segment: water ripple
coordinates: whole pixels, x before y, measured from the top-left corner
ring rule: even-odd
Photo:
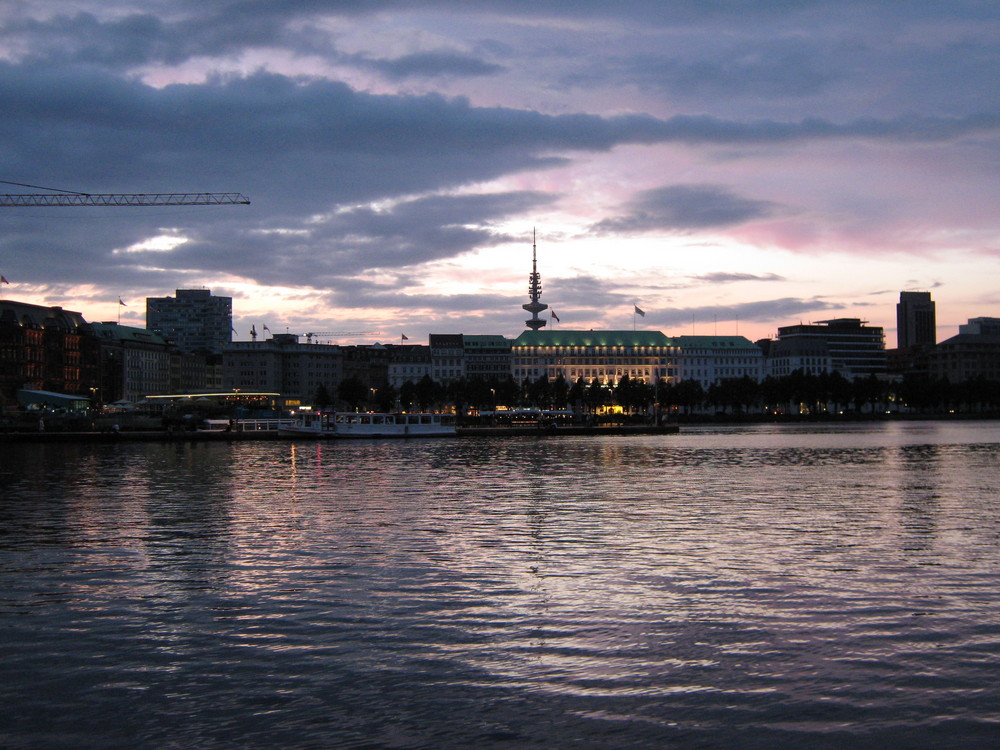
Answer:
[[[997,424],[819,429],[696,430],[679,436],[601,439],[440,440],[424,442],[44,445],[14,447],[0,468],[0,663],[2,667],[0,745],[16,748],[307,747],[647,747],[651,746],[966,747],[990,745],[1000,720],[1000,644],[998,430]]]

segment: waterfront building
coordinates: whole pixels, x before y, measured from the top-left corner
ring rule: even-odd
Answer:
[[[387,379],[391,386],[398,389],[407,382],[418,383],[424,376],[433,377],[431,350],[428,345],[412,345],[402,344],[388,347]]]
[[[442,385],[457,381],[465,377],[465,348],[462,334],[429,334],[429,346],[431,357],[431,378]]]
[[[959,326],[959,334],[986,335],[1000,335],[1000,318],[986,317],[978,317],[967,320],[968,322]]]
[[[778,378],[787,376],[797,371],[811,376],[833,372],[832,359],[826,342],[821,339],[806,337],[792,337],[783,340],[775,339],[767,339],[755,342],[764,354],[764,376]]]
[[[388,348],[380,343],[368,346],[341,346],[343,362],[343,379],[353,378],[361,382],[370,390],[381,390],[388,384],[388,367],[389,359]],[[335,395],[335,390],[330,392]]]
[[[209,289],[177,289],[175,297],[146,298],[146,327],[172,342],[181,352],[221,354],[224,347],[232,341],[232,297],[213,296]]]
[[[819,352],[819,347],[813,345],[821,343],[825,344],[830,357],[830,366],[848,379],[884,374],[887,370],[883,327],[868,326],[866,321],[854,318],[840,318],[809,324],[802,324],[778,328],[778,341],[787,342],[794,341],[801,351],[807,351],[812,348]]]
[[[265,392],[275,392],[309,401],[322,384],[332,396],[336,393],[336,388],[344,377],[344,348],[337,345],[301,343],[297,334],[276,334],[267,340],[232,342],[223,349],[222,358],[223,388]]]
[[[929,375],[936,378],[946,378],[951,384],[981,378],[1000,382],[1000,318],[975,318],[960,326],[959,334],[940,343],[927,353],[927,370]]]
[[[95,397],[99,378],[99,346],[90,326],[80,313],[66,310],[57,306],[50,307],[0,299],[0,399],[4,403],[15,403],[18,390],[25,389]]]
[[[465,334],[462,336],[465,377],[469,379],[500,380],[505,380],[511,375],[511,341],[503,336],[494,334],[480,335],[471,335]]]
[[[595,379],[604,384],[615,385],[624,375],[653,385],[661,381],[673,382],[675,375],[675,348],[669,338],[659,331],[635,331],[529,330],[521,333],[511,344],[511,373],[516,381],[535,380],[543,376],[554,379],[561,375],[570,383],[582,378],[589,383]]]
[[[161,336],[146,329],[121,325],[115,322],[103,322],[90,324],[100,344],[100,364],[99,399],[106,404],[121,400],[136,402],[148,396],[168,393],[173,390],[172,373],[176,367],[176,357],[167,341]]]
[[[195,353],[185,354],[175,351],[172,358],[171,377],[171,391],[176,392],[189,392],[208,391],[217,392],[222,389],[222,354],[215,354]]]
[[[672,341],[674,348],[674,374],[677,381],[696,380],[704,388],[727,379],[748,377],[758,383],[764,377],[764,353],[758,345],[741,336],[704,336],[692,335],[675,337]]]
[[[917,346],[927,346],[936,344],[936,316],[935,305],[929,292],[902,291],[896,308],[897,316],[897,348],[902,349]]]

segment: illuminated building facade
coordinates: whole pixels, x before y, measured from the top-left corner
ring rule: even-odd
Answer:
[[[49,307],[0,299],[0,401],[14,403],[18,389],[40,390],[91,397],[98,381],[98,345],[91,328],[80,313],[64,310],[60,307]]]
[[[664,380],[674,382],[676,349],[668,337],[657,331],[632,331],[526,330],[511,343],[511,372],[515,380],[536,380],[543,375],[553,380],[561,374],[568,382],[575,382],[582,377],[587,383],[595,380],[613,386],[625,376],[652,384]]]

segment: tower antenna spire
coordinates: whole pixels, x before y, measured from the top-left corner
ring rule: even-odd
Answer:
[[[537,270],[537,253],[536,230],[533,226],[533,246],[532,271],[529,277],[529,286],[528,290],[531,301],[521,307],[532,314],[531,318],[525,321],[527,327],[533,330],[538,330],[546,325],[546,320],[539,318],[539,313],[548,308],[549,305],[539,302],[542,290],[540,275]]]

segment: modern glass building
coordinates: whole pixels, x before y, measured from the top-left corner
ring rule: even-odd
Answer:
[[[778,328],[778,340],[785,342],[796,340],[804,344],[825,343],[832,368],[850,379],[885,373],[887,369],[886,353],[884,342],[884,328],[875,326],[868,326],[866,321],[854,318],[841,318],[809,324],[802,324]]]

